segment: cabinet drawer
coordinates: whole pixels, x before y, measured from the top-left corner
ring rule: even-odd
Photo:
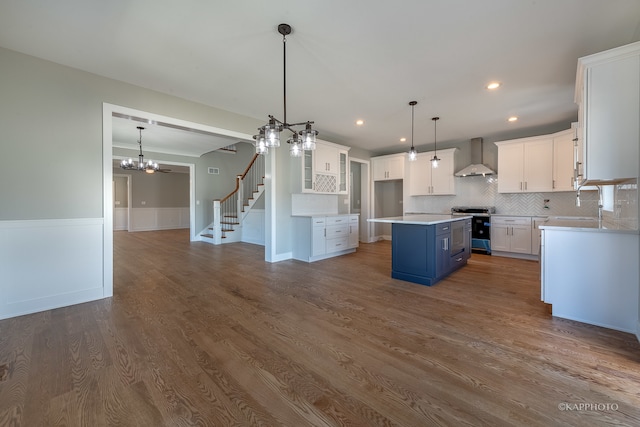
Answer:
[[[345,250],[349,248],[348,240],[348,236],[347,236],[337,238],[327,239],[326,244],[326,252],[329,253]]]
[[[324,217],[313,217],[312,220],[312,226],[315,227],[320,226],[324,227],[326,222],[326,218]]]
[[[355,224],[359,223],[359,216],[355,215],[353,215],[349,217],[349,221],[352,225]]]
[[[331,217],[326,217],[326,225],[329,226],[342,224],[346,224],[350,221],[348,216],[329,216]]]
[[[447,223],[436,224],[436,235],[439,235],[449,233],[451,229],[451,223],[449,222],[445,222]]]
[[[326,239],[330,239],[337,238],[344,236],[348,236],[349,230],[349,226],[346,222],[344,225],[337,225],[327,226],[326,229]]]
[[[531,217],[500,217],[492,216],[491,221],[492,225],[505,225],[509,226],[518,225],[531,226]]]

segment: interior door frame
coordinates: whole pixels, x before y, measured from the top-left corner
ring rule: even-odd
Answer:
[[[360,240],[369,243],[371,240],[372,223],[368,223],[368,219],[372,217],[371,190],[371,162],[367,160],[351,157],[350,156],[349,161],[359,163],[361,164],[361,177],[360,181],[361,187],[361,204],[359,224],[359,229],[362,230],[359,237]]]
[[[160,122],[240,139],[248,141],[252,139],[251,135],[161,115],[104,102],[103,106],[102,125],[103,169],[103,297],[113,297],[113,158],[113,137],[112,120],[114,113],[143,118],[152,121]],[[162,162],[168,164],[178,164],[190,167],[190,218],[191,240],[197,240],[194,229],[195,225],[195,164],[187,164]]]

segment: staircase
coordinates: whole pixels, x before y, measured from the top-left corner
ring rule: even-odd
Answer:
[[[236,177],[236,185],[234,190],[222,199],[213,201],[213,209],[214,217],[213,221],[200,235],[202,241],[214,244],[242,241],[242,225],[243,221],[255,203],[264,191],[264,156],[255,154],[243,174]]]

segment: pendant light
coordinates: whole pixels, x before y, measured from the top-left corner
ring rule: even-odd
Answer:
[[[315,150],[316,146],[316,137],[319,133],[312,128],[313,121],[309,121],[297,123],[287,123],[286,95],[286,36],[291,34],[292,30],[291,26],[283,23],[278,26],[278,33],[283,36],[283,109],[283,120],[280,120],[271,115],[267,124],[259,128],[259,134],[253,137],[256,141],[255,145],[257,154],[268,154],[269,148],[276,148],[280,146],[280,132],[286,129],[293,133],[293,136],[286,140],[290,145],[290,154],[294,157],[300,157],[303,151]],[[305,125],[305,129],[298,132],[293,127]]]
[[[121,168],[127,170],[136,170],[143,171],[147,173],[152,174],[159,170],[159,164],[150,160],[145,164],[141,141],[142,137],[142,132],[145,128],[141,126],[136,127],[139,131],[139,138],[138,142],[139,146],[139,160],[137,166],[131,158],[122,160],[121,164]]]
[[[432,119],[434,122],[434,155],[432,159],[431,158],[431,163],[433,168],[437,168],[438,167],[438,163],[440,160],[437,156],[437,122],[439,119],[439,117],[433,117]]]
[[[414,147],[414,108],[417,103],[417,101],[412,101],[408,103],[411,107],[411,113],[412,111],[411,120],[411,147],[408,153],[408,160],[411,161],[415,161],[417,157],[417,152],[415,148]]]

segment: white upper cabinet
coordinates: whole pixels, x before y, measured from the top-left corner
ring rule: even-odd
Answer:
[[[579,122],[582,129],[582,145],[584,161],[582,168],[582,179],[589,181],[603,181],[639,177],[640,131],[640,41],[579,59],[576,80],[576,102],[579,106]]]
[[[575,149],[575,133],[573,129],[554,134],[553,143],[553,191],[573,191],[575,182],[574,171],[575,165],[574,161]]]
[[[402,154],[398,154],[375,157],[371,158],[373,173],[373,181],[391,180],[404,179],[404,171],[405,155],[403,152]]]
[[[548,192],[553,190],[553,139],[547,136],[497,142],[498,150],[498,193]]]
[[[323,141],[317,141],[316,149],[312,151],[304,151],[302,158],[292,158],[291,175],[292,173],[291,186],[291,193],[348,194],[348,147],[343,146]]]
[[[313,153],[316,173],[324,173],[337,175],[338,171],[338,166],[339,162],[338,157],[338,150],[335,146],[331,146],[321,143],[317,143],[316,149]]]
[[[415,161],[408,162],[408,187],[410,196],[433,195],[455,195],[454,162],[455,153],[457,149],[437,150],[437,155],[440,160],[437,168],[433,168],[431,160],[435,152],[429,152],[419,153]]]

